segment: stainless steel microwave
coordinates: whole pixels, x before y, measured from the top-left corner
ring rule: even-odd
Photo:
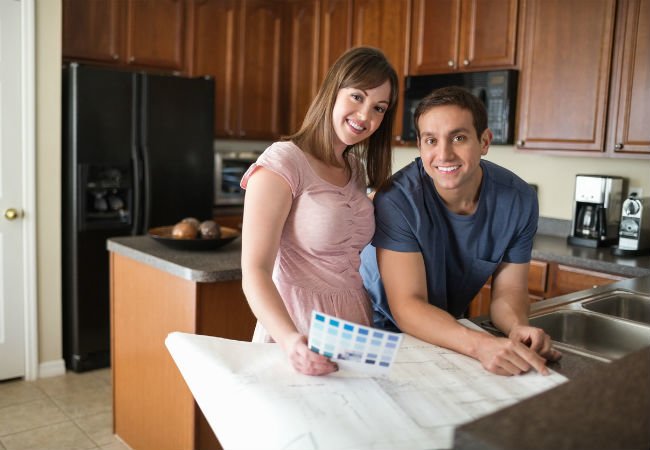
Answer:
[[[236,205],[243,205],[245,192],[241,189],[240,184],[241,178],[249,167],[255,162],[262,151],[240,150],[217,150],[215,153],[215,190],[214,197],[215,205],[219,206]]]
[[[407,141],[417,141],[413,117],[414,112],[421,99],[435,89],[450,86],[460,86],[465,88],[482,100],[486,107],[488,115],[488,126],[494,134],[493,144],[512,144],[514,140],[515,110],[518,80],[518,70],[500,70],[496,71],[473,72],[414,76],[406,76],[405,81],[403,128],[402,140]]]

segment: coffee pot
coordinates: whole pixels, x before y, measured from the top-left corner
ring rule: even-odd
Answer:
[[[571,234],[568,238],[568,244],[592,247],[610,246],[617,243],[620,219],[624,179],[620,177],[597,175],[577,175],[575,187]]]

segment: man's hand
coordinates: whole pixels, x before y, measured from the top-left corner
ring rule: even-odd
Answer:
[[[560,352],[552,347],[550,336],[541,329],[527,325],[514,325],[511,329],[508,337],[514,341],[523,343],[538,354],[547,360],[556,361],[560,359],[562,355]]]
[[[338,370],[338,366],[327,358],[310,350],[307,345],[306,337],[298,333],[295,333],[282,342],[282,346],[287,354],[291,364],[297,372],[308,375],[326,375]]]
[[[507,338],[499,338],[492,336],[484,336],[479,345],[477,358],[485,369],[493,373],[506,376],[517,375],[528,372],[532,368],[544,375],[548,375],[549,372],[545,364],[545,359],[522,342]]]

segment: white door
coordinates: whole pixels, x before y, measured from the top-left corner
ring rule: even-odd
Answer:
[[[22,58],[23,44],[22,21],[22,2],[14,0],[0,0],[0,380],[25,376],[26,356],[25,308],[26,303],[25,280],[25,223],[22,218],[24,205],[24,162],[24,108],[22,95],[24,86]]]

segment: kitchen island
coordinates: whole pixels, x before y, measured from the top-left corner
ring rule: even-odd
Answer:
[[[241,291],[240,240],[235,241],[218,250],[202,252],[180,251],[168,248],[146,236],[111,238],[107,243],[111,256],[111,314],[115,433],[134,449],[147,448],[165,449],[218,448],[218,443],[204,420],[174,363],[164,346],[164,340],[170,332],[177,331],[250,341],[255,321]],[[562,360],[550,366],[569,378],[570,382],[553,390],[460,427],[458,437],[458,447],[510,448],[508,439],[514,439],[522,447],[535,447],[535,442],[519,441],[530,436],[523,432],[533,429],[515,421],[527,411],[507,412],[535,401],[528,412],[532,417],[531,422],[548,423],[555,416],[562,414],[586,417],[582,412],[592,410],[594,398],[581,398],[581,394],[562,393],[568,399],[564,402],[551,398],[547,407],[544,399],[558,390],[593,382],[595,374],[606,373],[605,369],[619,372],[631,370],[624,360],[606,363],[566,353]],[[647,277],[619,282],[615,285],[650,292],[650,257],[620,260],[610,254],[608,249],[577,249],[567,246],[564,238],[543,236],[536,239],[533,255],[588,269],[602,270],[630,277]],[[626,385],[633,388],[641,402],[648,400],[648,378],[644,377],[604,388],[601,383],[597,390],[602,396]],[[632,361],[642,371],[649,355],[640,352]],[[540,426],[537,431],[549,438],[554,433]],[[533,305],[536,309],[557,299],[549,299]],[[627,416],[627,411],[612,410],[610,415]],[[485,434],[489,429],[494,440],[488,440]],[[591,290],[597,293],[611,286]],[[640,413],[638,421],[647,420]]]
[[[199,409],[164,345],[164,340],[170,332],[179,331],[242,340],[251,340],[255,322],[241,289],[240,247],[238,239],[217,250],[205,251],[186,251],[169,248],[147,236],[113,238],[109,240],[111,279],[111,358],[113,382],[113,398],[114,432],[133,449],[180,450],[221,448]]]

